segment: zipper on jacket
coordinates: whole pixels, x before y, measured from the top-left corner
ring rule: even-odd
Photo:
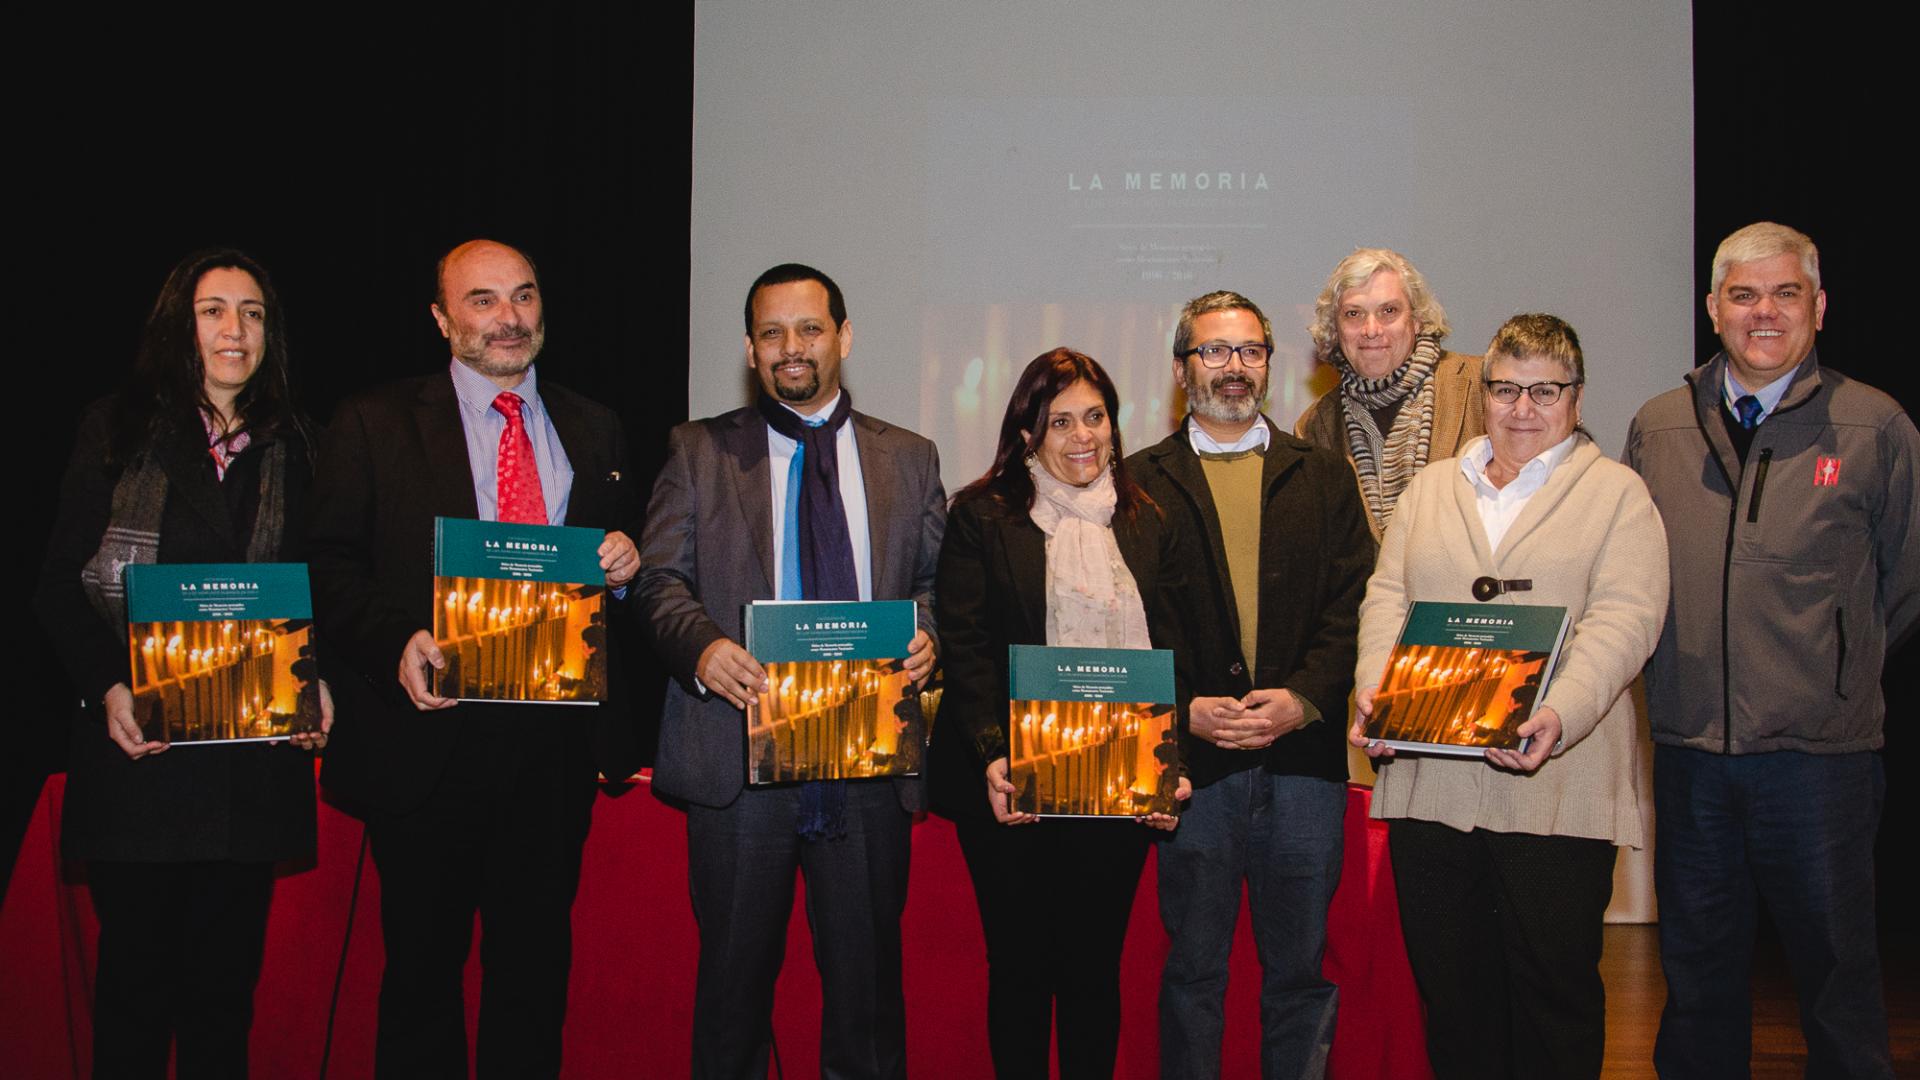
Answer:
[[[1835,626],[1838,645],[1837,650],[1834,694],[1844,700],[1848,698],[1843,691],[1843,680],[1847,651],[1843,608],[1835,608]]]
[[[1731,567],[1739,514],[1736,485],[1729,507],[1729,522],[1727,528],[1722,578],[1721,621],[1723,720],[1723,752],[1731,755],[1731,685],[1729,617],[1730,613],[1730,587]]]
[[[1766,447],[1761,450],[1755,475],[1755,480],[1750,497],[1747,519],[1749,523],[1757,522],[1763,489],[1773,452],[1773,447]]]

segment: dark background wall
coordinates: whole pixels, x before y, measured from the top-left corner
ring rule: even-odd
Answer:
[[[265,28],[241,13],[205,13],[194,25],[117,23],[119,46],[88,45],[41,85],[15,169],[35,193],[14,208],[49,243],[15,272],[56,269],[17,321],[44,358],[16,358],[31,415],[55,434],[21,448],[36,465],[21,471],[19,549],[30,564],[42,544],[73,417],[126,371],[145,312],[169,266],[191,248],[228,243],[250,250],[272,270],[288,310],[303,401],[324,422],[341,396],[360,386],[445,365],[447,353],[427,313],[434,258],[456,242],[482,234],[524,247],[540,264],[550,325],[541,370],[622,412],[641,475],[652,475],[669,425],[684,417],[688,368],[732,371],[733,358],[687,357],[687,223],[691,146],[691,6],[639,16],[623,5],[574,4],[539,13],[481,5],[434,10],[432,17],[347,5]],[[1803,228],[1821,244],[1829,306],[1822,361],[1895,394],[1912,412],[1910,349],[1889,344],[1893,270],[1909,230],[1886,139],[1863,138],[1890,92],[1892,48],[1856,26],[1757,19],[1748,10],[1703,3],[1695,6],[1696,296],[1705,296],[1711,250],[1732,228],[1767,217]],[[42,774],[62,766],[66,689],[50,679],[14,697],[0,786],[0,863],[6,861]],[[1882,838],[1883,911],[1905,911],[1920,895],[1898,875],[1893,841],[1920,826],[1911,713],[1920,653],[1908,646],[1888,664],[1890,798]],[[1680,374],[1718,348],[1702,309],[1695,338],[1646,361]],[[33,671],[53,667],[43,641],[28,634]]]
[[[341,397],[365,385],[445,367],[450,355],[429,314],[435,259],[454,244],[481,235],[520,246],[539,264],[549,327],[540,372],[616,409],[625,421],[637,474],[650,479],[663,456],[667,428],[686,417],[687,228],[691,150],[691,9],[639,16],[631,5],[564,4],[545,10],[435,5],[432,17],[344,4],[291,24],[239,9],[175,13],[146,25],[117,23],[113,46],[99,38],[49,72],[16,171],[35,191],[14,209],[40,232],[44,253],[21,262],[48,314],[25,325],[46,359],[15,358],[27,419],[13,434],[34,467],[18,470],[17,548],[24,567],[37,568],[75,419],[87,402],[110,391],[129,367],[148,308],[172,264],[193,248],[230,244],[252,253],[271,271],[287,311],[298,392],[310,415],[325,424]],[[0,867],[7,867],[44,773],[64,767],[69,690],[56,674],[17,690],[4,716],[6,753],[0,755]],[[49,646],[21,610],[29,672],[58,672]],[[72,26],[39,40],[70,40],[88,28]]]

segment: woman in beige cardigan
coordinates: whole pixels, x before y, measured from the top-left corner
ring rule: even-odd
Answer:
[[[1605,996],[1597,968],[1616,847],[1643,844],[1633,715],[1626,689],[1655,646],[1669,601],[1665,533],[1654,505],[1636,474],[1603,456],[1578,425],[1585,365],[1573,328],[1551,315],[1520,315],[1506,322],[1489,346],[1485,390],[1488,435],[1417,475],[1399,500],[1361,611],[1356,720],[1349,737],[1378,761],[1373,814],[1392,821],[1389,839],[1409,957],[1427,1009],[1429,1053],[1438,1077],[1594,1077],[1602,1065]],[[1475,602],[1476,579],[1516,585],[1488,602],[1564,606],[1573,625],[1548,688],[1520,734],[1532,738],[1526,753],[1490,748],[1484,758],[1401,755],[1367,741],[1364,732],[1381,676],[1410,602]]]

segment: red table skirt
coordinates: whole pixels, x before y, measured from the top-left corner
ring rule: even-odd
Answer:
[[[640,786],[598,802],[574,912],[575,942],[565,1048],[567,1077],[687,1076],[697,936],[686,889],[684,819]],[[15,868],[0,919],[0,1056],[9,1076],[85,1076],[90,1066],[90,992],[97,927],[84,886],[58,860],[58,821],[65,776],[48,781]],[[1368,789],[1349,790],[1344,876],[1332,908],[1325,972],[1342,990],[1332,1076],[1427,1078],[1420,1008],[1404,954],[1383,825],[1367,820]],[[992,1075],[985,1040],[985,950],[971,888],[951,824],[932,817],[915,828],[910,894],[904,924],[910,1072],[917,1077],[975,1079]],[[279,879],[275,896],[252,1036],[253,1071],[258,1076],[314,1076],[321,1060],[329,998],[346,924],[362,825],[323,803],[320,811],[318,868]],[[381,957],[377,875],[368,859],[335,1022],[329,1075],[342,1078],[370,1076]],[[1150,864],[1141,884],[1123,963],[1125,999],[1118,1077],[1157,1076],[1156,987],[1167,944],[1157,914],[1155,874]],[[779,1052],[789,1076],[817,1075],[819,985],[801,903],[797,897],[774,1015]],[[1259,971],[1244,909],[1233,955],[1223,1062],[1228,1076],[1257,1075]],[[469,1030],[479,1001],[477,958],[467,968]]]

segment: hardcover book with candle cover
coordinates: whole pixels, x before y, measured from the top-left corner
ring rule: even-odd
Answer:
[[[134,564],[124,568],[134,711],[146,740],[182,744],[279,740],[320,729],[320,706],[307,569],[304,564]]]
[[[597,553],[605,535],[598,529],[503,523],[441,517],[435,519],[434,637],[448,663],[434,678],[436,694],[461,700],[599,705],[606,700],[608,644],[605,577]]]
[[[1181,808],[1176,796],[1179,774],[1173,655],[1169,650],[1100,649],[1015,645],[1010,646],[1008,739],[1014,810],[1045,816],[1134,817],[1151,813],[1177,814]]]
[[[1538,605],[1414,602],[1380,681],[1366,737],[1399,750],[1482,757],[1488,747],[1525,751],[1528,740],[1516,734],[1545,690],[1570,624],[1564,607]]]
[[[769,690],[756,696],[746,712],[749,785],[917,774],[924,758],[927,730],[918,694],[911,689],[904,661],[917,628],[916,604],[911,601],[766,601],[749,604],[745,613],[745,648],[766,668]]]

